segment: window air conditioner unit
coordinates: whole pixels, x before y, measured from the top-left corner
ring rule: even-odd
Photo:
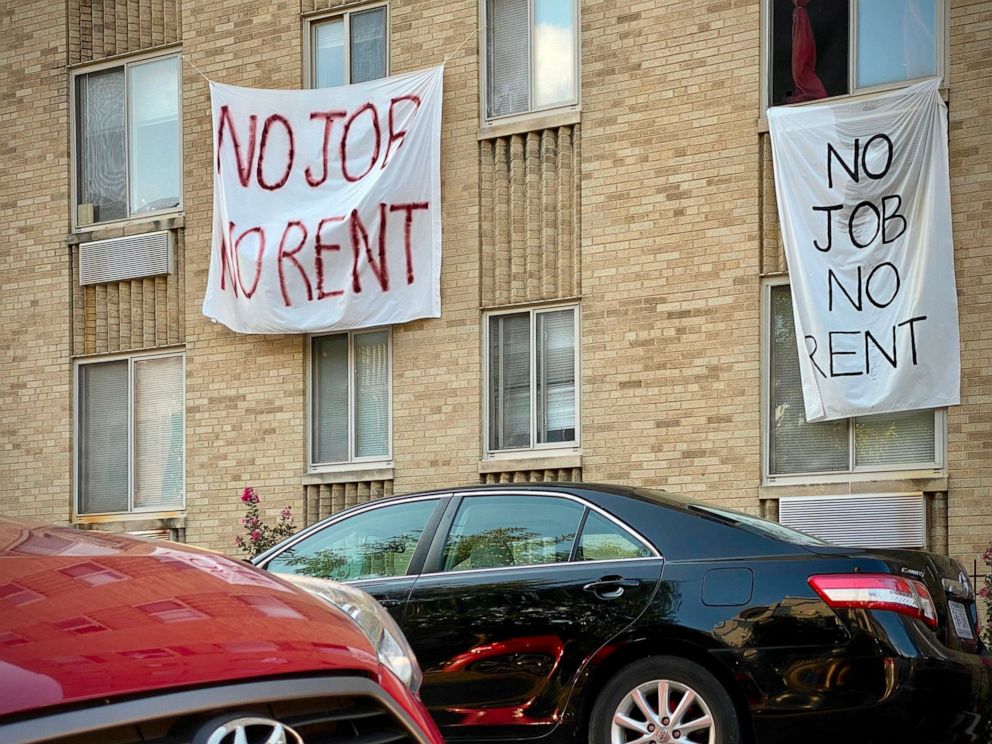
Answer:
[[[851,547],[898,548],[925,548],[927,543],[926,502],[923,492],[833,496],[785,497],[779,498],[779,520],[782,524],[838,545]]]
[[[173,272],[173,233],[169,231],[159,231],[145,234],[81,243],[79,247],[79,265],[80,285],[85,286],[168,274]]]

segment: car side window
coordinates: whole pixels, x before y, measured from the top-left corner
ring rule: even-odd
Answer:
[[[469,496],[462,501],[445,542],[443,553],[443,567],[445,571],[453,571],[544,564],[568,561],[583,510],[582,506],[568,499],[538,496]]]
[[[652,555],[650,549],[617,524],[591,510],[583,527],[576,556],[577,560],[618,560],[647,557]]]
[[[265,568],[274,572],[299,574],[342,581],[347,581],[398,576],[406,574],[417,544],[439,500],[429,499],[375,508],[338,521],[296,543],[269,562]]]

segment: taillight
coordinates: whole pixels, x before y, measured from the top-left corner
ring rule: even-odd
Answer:
[[[938,627],[934,602],[926,586],[921,582],[897,576],[882,574],[834,574],[810,576],[808,583],[831,608],[846,608],[884,610],[893,611],[921,620],[932,628]]]

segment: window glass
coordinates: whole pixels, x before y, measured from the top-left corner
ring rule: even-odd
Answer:
[[[769,104],[775,105],[808,101],[848,93],[878,85],[918,79],[940,74],[938,34],[941,28],[939,17],[943,7],[939,0],[854,0],[850,3],[830,0],[812,0],[805,2],[790,0],[769,0],[771,9],[771,51]]]
[[[314,337],[312,354],[314,401],[313,410],[314,462],[343,462],[349,459],[348,394],[349,363],[348,356],[348,334]]]
[[[583,528],[577,552],[577,560],[612,560],[648,557],[652,555],[649,549],[617,524],[597,513],[590,511]]]
[[[575,99],[575,25],[573,0],[534,0],[534,30],[533,34],[534,58],[534,108],[540,108],[569,103]]]
[[[302,540],[277,556],[265,566],[270,571],[299,574],[342,581],[349,581],[405,575],[418,542],[439,500],[431,499],[375,508],[338,521]]]
[[[807,473],[846,472],[851,471],[851,450],[853,429],[853,464],[857,467],[916,465],[932,467],[937,461],[935,412],[931,410],[903,412],[816,423],[806,423],[790,289],[788,285],[771,287],[770,382],[769,401],[771,408],[769,418],[769,474],[776,475]]]
[[[493,118],[575,103],[577,97],[576,65],[577,49],[576,0],[486,0],[486,17],[487,116]]]
[[[134,361],[134,478],[135,482],[134,505],[136,509],[164,509],[181,507],[183,499],[184,449],[183,396],[183,358],[174,356]]]
[[[149,511],[182,509],[184,498],[184,365],[181,355],[135,357],[107,362],[81,364],[78,369],[77,482],[78,514],[125,513],[133,510]]]
[[[813,472],[846,471],[849,467],[848,425],[846,420],[806,423],[790,287],[783,285],[771,288],[772,300],[770,422],[770,472],[774,474]]]
[[[857,77],[859,88],[932,76],[937,73],[937,0],[862,0],[858,5]]]
[[[314,34],[314,86],[318,88],[339,86],[346,83],[345,67],[344,18],[337,18],[315,25]]]
[[[917,410],[857,418],[855,423],[856,451],[856,465],[933,463],[935,459],[935,418],[932,410]]]
[[[354,13],[350,16],[351,30],[351,56],[350,63],[351,83],[358,83],[381,78],[386,76],[386,7],[380,7],[366,11]]]
[[[493,449],[521,448],[530,446],[530,315],[526,313],[490,317],[489,341],[490,347],[490,411],[491,441]]]
[[[126,144],[124,98],[125,81],[124,67],[77,76],[77,196],[79,204],[93,204],[94,222],[126,218]]]
[[[179,164],[181,159],[179,149],[179,57],[165,58],[128,67],[129,110],[130,214],[138,214],[177,207],[180,203]]]
[[[334,463],[373,458],[388,458],[390,451],[390,380],[389,353],[390,335],[389,330],[315,337],[312,341],[312,463]]]
[[[79,369],[78,484],[80,514],[125,512],[129,509],[128,458],[129,442],[128,419],[128,361],[121,361],[82,365]]]
[[[568,560],[583,508],[577,503],[563,498],[528,496],[475,496],[465,498],[460,506],[444,546],[444,570],[455,571],[564,562]]]
[[[559,311],[537,314],[538,351],[537,388],[539,415],[538,443],[570,442],[575,440],[575,329],[574,310]]]

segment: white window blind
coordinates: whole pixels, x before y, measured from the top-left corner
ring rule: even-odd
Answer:
[[[787,284],[770,287],[771,311],[769,390],[769,475],[848,472],[855,468],[934,467],[937,461],[935,412],[931,410],[910,411],[811,424],[806,422],[803,401],[790,288]]]
[[[80,513],[106,513],[127,511],[129,502],[128,455],[129,448],[128,411],[128,383],[129,373],[127,360],[80,366],[78,445],[78,488]]]
[[[123,68],[114,69],[81,75],[77,79],[77,197],[79,203],[93,204],[95,222],[126,218],[127,203],[124,96],[125,80]]]
[[[498,117],[526,111],[530,105],[529,87],[530,83],[530,36],[529,0],[487,0],[487,56],[489,117]]]
[[[351,55],[350,65],[351,83],[359,83],[386,77],[386,7],[379,7],[373,9],[352,14],[350,18],[351,30]]]
[[[385,458],[388,454],[389,404],[388,353],[388,334],[384,332],[358,334],[354,335],[355,359],[354,381],[355,387],[355,456],[360,458],[377,456]]]
[[[540,415],[537,440],[541,443],[574,441],[575,419],[575,328],[574,311],[570,310],[537,314],[538,346],[537,392]]]
[[[314,462],[340,462],[349,460],[349,429],[348,416],[349,404],[348,381],[348,334],[317,337],[313,343],[313,380],[315,399],[313,408]]]
[[[184,489],[184,381],[183,361],[181,357],[174,356],[134,361],[134,508],[160,510],[181,508]]]
[[[493,316],[490,320],[490,383],[491,387],[490,404],[491,442],[494,449],[530,447],[530,313],[518,314]]]
[[[345,35],[343,18],[336,18],[314,26],[313,63],[313,86],[319,88],[341,86],[346,83],[345,66]]]
[[[179,128],[179,58],[175,56],[128,66],[129,165],[130,209],[132,215],[178,207],[180,200],[179,169],[176,165],[181,162]]]
[[[84,514],[143,512],[182,509],[184,501],[184,364],[182,355],[168,354],[80,364],[78,371],[77,471],[77,513]]]
[[[862,88],[895,82],[918,79],[935,75],[937,70],[938,0],[861,0],[857,5],[857,85]]]

